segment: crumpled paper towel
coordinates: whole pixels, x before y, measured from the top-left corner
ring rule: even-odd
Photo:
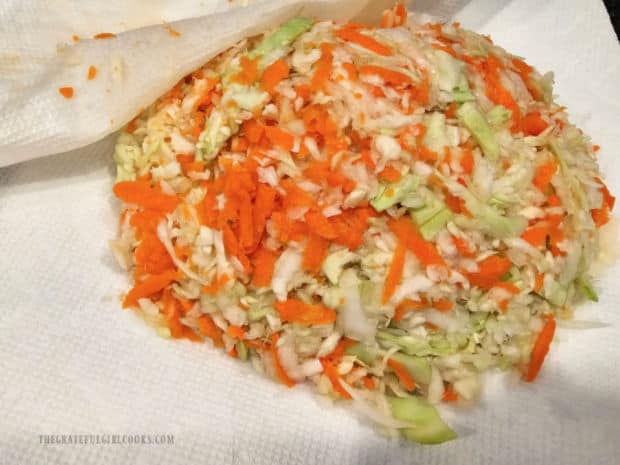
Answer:
[[[179,464],[186,463],[231,464],[516,464],[616,464],[620,455],[619,427],[620,409],[620,286],[620,268],[617,264],[597,281],[601,301],[578,308],[576,319],[602,321],[606,327],[587,330],[560,329],[538,381],[530,386],[508,377],[491,376],[480,406],[446,414],[461,436],[457,440],[437,447],[401,444],[385,440],[347,407],[326,407],[306,387],[287,389],[260,376],[250,368],[204,345],[161,339],[131,312],[121,310],[118,297],[130,283],[113,261],[106,242],[116,234],[117,204],[110,194],[114,167],[111,158],[114,134],[93,146],[0,169],[0,464]],[[555,70],[559,100],[568,106],[572,118],[601,146],[600,163],[612,193],[620,194],[620,172],[615,158],[619,145],[617,84],[620,80],[620,51],[601,1],[591,0],[472,0],[457,12],[455,19],[484,33],[542,70]],[[45,445],[39,435],[72,434],[156,434],[174,435],[174,445]],[[179,12],[162,0],[137,23],[124,19],[127,28],[144,25],[158,16],[158,8],[175,20],[191,2],[180,2]],[[96,30],[75,30],[79,35],[109,30],[125,10],[112,8],[110,15],[102,13]],[[30,19],[46,35],[64,14]],[[32,102],[29,124],[36,125],[39,118],[48,118],[43,102]],[[0,33],[16,26],[2,3]],[[23,26],[23,49],[31,47],[32,28]],[[164,73],[175,67],[172,55],[167,57],[166,65],[148,71]],[[20,140],[18,127],[13,145],[34,143],[35,138]],[[75,2],[50,0],[45,4],[59,8]],[[42,86],[54,76],[40,77]],[[23,0],[8,5],[32,5]],[[67,10],[67,22],[77,23]],[[6,55],[0,59],[6,71]]]
[[[244,38],[261,32],[295,15],[302,15],[342,21],[357,16],[374,14],[376,18],[392,0],[249,0],[243,1],[215,0],[205,3],[192,0],[170,1],[109,1],[51,0],[45,1],[7,0],[0,5],[0,109],[0,166],[77,148],[96,141],[120,128],[183,77],[223,50]],[[67,100],[58,92],[61,87],[72,87],[75,94]],[[116,33],[116,37],[103,40],[91,39],[101,32]],[[97,76],[91,80],[86,79],[91,65],[97,68]],[[450,0],[446,5],[456,5],[460,1]]]

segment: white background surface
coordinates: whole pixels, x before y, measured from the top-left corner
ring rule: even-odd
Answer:
[[[115,266],[106,244],[116,233],[117,205],[111,195],[113,135],[95,146],[0,169],[0,464],[167,464],[196,463],[223,464],[544,464],[617,464],[620,459],[620,309],[620,269],[617,265],[599,280],[600,303],[579,308],[576,319],[603,321],[609,326],[591,330],[560,330],[537,383],[528,385],[493,376],[479,407],[450,417],[461,434],[458,440],[437,447],[390,443],[345,407],[326,408],[306,388],[287,389],[255,374],[250,368],[204,345],[160,339],[133,314],[120,309],[118,296],[130,282]],[[600,164],[613,194],[620,194],[618,84],[620,80],[620,49],[602,4],[597,0],[519,0],[511,1],[473,0],[456,14],[463,25],[492,35],[494,41],[542,70],[555,70],[558,101],[568,106],[572,118],[601,145]],[[105,434],[164,433],[176,436],[173,446],[40,446],[38,434],[69,434],[73,433]],[[7,17],[0,16],[0,32],[7,27]]]

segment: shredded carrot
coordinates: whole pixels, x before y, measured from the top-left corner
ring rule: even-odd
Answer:
[[[243,124],[243,131],[247,138],[250,143],[255,144],[259,143],[261,138],[264,133],[264,126],[256,120],[252,119],[250,120],[246,120]]]
[[[529,75],[533,72],[533,68],[520,59],[514,58],[512,61],[512,65],[520,76],[526,87],[528,91],[535,100],[542,100],[542,96],[539,90],[532,82]]]
[[[198,326],[201,333],[208,337],[212,340],[215,347],[219,347],[223,346],[222,332],[215,324],[210,316],[204,314],[198,318]]]
[[[340,361],[345,354],[346,349],[355,344],[357,341],[344,337],[339,340],[335,348],[327,355],[323,358],[333,363]]]
[[[365,65],[360,68],[359,73],[362,75],[375,75],[379,77],[387,84],[394,86],[403,86],[412,85],[413,83],[412,79],[405,74],[397,71],[380,66],[374,65]]]
[[[143,181],[122,181],[114,184],[113,191],[116,197],[126,202],[138,205],[146,209],[156,210],[164,212],[171,212],[181,201],[178,197],[161,193],[159,189],[151,186],[149,182]]]
[[[118,37],[113,33],[105,32],[101,33],[99,33],[93,36],[93,39],[109,39]]]
[[[462,169],[464,174],[470,174],[473,172],[474,162],[473,154],[471,149],[463,149],[461,154],[460,165]]]
[[[392,262],[388,271],[382,293],[382,303],[385,304],[390,300],[402,278],[405,260],[406,250],[405,244],[399,240],[393,255]]]
[[[74,34],[73,36],[72,34],[72,38],[73,42],[77,42],[75,43],[79,42],[80,39],[78,38],[80,37]]]
[[[449,402],[454,402],[458,401],[458,395],[454,389],[453,385],[450,384],[444,388],[444,392],[442,396],[442,401]]]
[[[452,236],[452,240],[457,250],[461,256],[469,258],[475,257],[475,252],[470,249],[469,243],[465,240],[456,236]]]
[[[416,385],[413,379],[407,370],[404,365],[397,361],[390,358],[387,362],[388,366],[393,369],[399,380],[403,385],[407,391],[412,392],[415,390]]]
[[[88,69],[87,78],[89,80],[91,80],[95,78],[97,74],[97,69],[96,67],[91,65]]]
[[[240,71],[233,77],[233,81],[239,83],[239,84],[250,85],[254,83],[258,77],[259,74],[258,69],[258,58],[251,59],[244,55],[240,59]]]
[[[329,81],[332,69],[333,52],[333,44],[325,43],[320,45],[321,52],[321,56],[316,65],[316,68],[311,82],[310,89],[314,91],[322,90],[327,82]]]
[[[411,299],[405,299],[396,306],[393,318],[393,320],[397,322],[401,321],[406,312],[413,310],[422,310],[428,308],[429,305],[425,298],[420,301],[416,301]]]
[[[266,68],[261,77],[260,84],[262,89],[270,93],[273,93],[275,86],[282,80],[289,76],[289,68],[285,61],[278,59]]]
[[[311,232],[325,239],[335,239],[338,235],[338,233],[334,227],[329,221],[321,212],[314,210],[310,210],[305,214],[304,218]]]
[[[531,112],[526,115],[521,121],[523,132],[527,135],[537,136],[546,129],[548,125],[541,117],[539,112]]]
[[[302,262],[302,267],[304,270],[314,274],[318,273],[321,269],[322,264],[328,252],[329,245],[329,241],[316,234],[310,234],[305,246]]]
[[[547,187],[551,181],[557,169],[557,162],[554,160],[550,160],[538,166],[534,176],[533,183],[539,190],[544,191]]]
[[[547,237],[549,234],[549,228],[542,226],[534,226],[527,229],[521,234],[521,238],[530,244],[535,247],[540,247],[545,245]]]
[[[321,304],[308,304],[296,299],[287,299],[289,300],[276,302],[274,305],[280,316],[281,322],[292,322],[311,325],[319,325],[333,323],[336,318],[336,311]]]
[[[534,291],[539,294],[542,289],[544,282],[544,274],[540,273],[535,276],[535,278]]]
[[[354,43],[375,53],[384,56],[391,56],[393,53],[389,47],[382,44],[371,37],[369,35],[363,34],[354,29],[348,28],[342,28],[334,33],[336,37],[338,37],[343,40]]]
[[[245,334],[245,330],[244,328],[240,326],[230,325],[227,329],[226,333],[229,337],[241,340],[243,339]]]
[[[529,366],[525,377],[525,381],[530,382],[534,381],[538,374],[541,368],[554,336],[556,325],[556,321],[552,315],[545,315],[546,322],[535,343],[531,353]]]
[[[446,109],[445,114],[446,118],[454,118],[456,114],[457,107],[456,102],[451,102]]]
[[[65,98],[67,99],[71,99],[72,98],[74,94],[74,90],[73,87],[60,87],[58,90],[61,95]]]
[[[388,226],[397,237],[418,259],[424,266],[435,265],[445,265],[444,260],[438,252],[434,243],[426,241],[421,235],[412,221],[406,217],[402,217],[398,219],[389,219]]]
[[[396,169],[394,167],[387,165],[382,171],[378,173],[379,178],[380,178],[391,183],[393,183],[398,182],[401,177],[401,173]]]
[[[123,303],[123,308],[133,307],[138,306],[138,300],[141,298],[146,298],[160,291],[174,281],[181,279],[181,274],[175,270],[167,270],[162,273],[151,275],[144,280],[135,284],[125,297]]]
[[[453,307],[454,306],[454,302],[448,299],[440,299],[432,302],[432,308],[442,312],[446,312],[450,311]]]
[[[609,222],[610,218],[609,210],[606,208],[602,208],[598,209],[592,209],[590,213],[593,220],[597,228],[601,227]]]
[[[141,274],[157,274],[174,268],[174,263],[166,249],[153,231],[153,230],[141,231],[141,238],[140,243],[134,252],[136,266],[139,270]],[[134,218],[135,214],[131,217]]]
[[[314,197],[305,191],[290,180],[285,180],[281,182],[282,188],[286,191],[286,195],[283,200],[286,207],[311,207],[314,205],[315,201]]]
[[[218,277],[214,278],[212,282],[209,284],[202,286],[201,290],[205,293],[209,295],[215,295],[221,291],[226,284],[230,281],[230,277],[224,273]]]
[[[295,137],[288,132],[278,127],[274,126],[265,126],[265,132],[267,139],[274,145],[279,146],[288,151],[292,150],[294,146]]]
[[[278,352],[277,343],[280,337],[280,333],[274,333],[271,338],[271,351],[274,363],[274,366],[280,382],[290,388],[296,384],[288,375],[281,364]]]
[[[332,385],[333,390],[337,393],[342,397],[346,399],[351,399],[350,395],[342,386],[343,380],[341,380],[336,367],[328,360],[325,358],[321,358],[320,362],[323,367],[324,373],[330,381]]]
[[[342,64],[343,67],[346,71],[348,75],[348,79],[353,82],[357,82],[357,69],[355,65],[356,64],[346,62]]]
[[[489,54],[479,67],[480,71],[484,73],[484,79],[486,86],[486,95],[491,101],[499,105],[502,105],[512,111],[512,130],[516,131],[520,128],[521,118],[520,109],[510,91],[502,84],[500,76],[500,69],[504,68],[503,64],[496,56]]]
[[[271,285],[274,268],[277,257],[276,253],[263,247],[259,247],[250,258],[253,266],[252,284],[256,287],[267,287]]]
[[[366,389],[372,390],[376,388],[377,387],[375,378],[369,375],[366,375],[361,379],[363,384]]]
[[[472,273],[467,273],[467,276],[472,286],[477,286],[483,289],[487,290],[494,286],[507,271],[511,268],[512,264],[509,259],[496,255],[492,255],[478,263],[479,271]]]

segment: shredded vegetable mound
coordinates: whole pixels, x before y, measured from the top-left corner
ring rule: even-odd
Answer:
[[[588,270],[598,253],[599,228],[608,221],[615,200],[602,182],[595,158],[596,146],[568,120],[563,108],[552,101],[552,75],[543,75],[490,40],[453,24],[411,24],[402,5],[384,13],[381,27],[293,19],[276,29],[237,44],[189,75],[128,125],[119,138],[114,155],[118,169],[114,193],[123,203],[119,237],[110,244],[120,264],[133,275],[134,284],[124,297],[123,306],[137,311],[164,336],[208,342],[289,387],[307,381],[322,395],[347,400],[387,430],[425,444],[451,440],[456,434],[441,420],[434,406],[441,402],[470,402],[478,396],[482,371],[517,369],[525,381],[534,381],[552,342],[557,318],[567,318],[579,300],[597,299]]]

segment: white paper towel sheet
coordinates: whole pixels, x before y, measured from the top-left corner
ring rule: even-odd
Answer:
[[[127,277],[116,268],[106,244],[116,233],[117,205],[111,195],[113,172],[111,157],[114,135],[98,143],[76,151],[0,169],[0,464],[217,464],[519,464],[617,464],[620,460],[620,285],[620,267],[616,265],[598,281],[601,302],[578,309],[576,319],[603,321],[609,326],[588,330],[560,329],[537,383],[530,385],[491,375],[481,405],[467,411],[447,412],[461,438],[438,447],[394,443],[379,436],[346,407],[326,407],[303,386],[289,390],[254,373],[252,369],[205,345],[161,339],[131,312],[121,311],[118,295],[130,285]],[[620,79],[620,49],[600,0],[472,0],[455,15],[463,25],[492,35],[495,42],[524,57],[539,69],[556,71],[556,93],[573,118],[601,146],[600,163],[612,193],[620,194],[620,169],[616,160],[620,144],[618,90]],[[41,445],[39,434],[155,434],[174,435],[174,445]],[[101,30],[109,30],[126,10],[112,8],[109,15],[101,13]],[[13,133],[17,145],[28,142],[18,138],[21,130],[7,135],[5,118],[0,129],[0,145]],[[160,0],[161,11],[182,17],[184,9]],[[0,5],[0,34],[12,26],[6,12]],[[45,141],[36,147],[44,152],[26,154],[30,157],[45,153]],[[45,2],[59,8],[69,0]],[[24,47],[28,46],[29,29],[24,30]],[[40,84],[56,79],[47,75]]]

